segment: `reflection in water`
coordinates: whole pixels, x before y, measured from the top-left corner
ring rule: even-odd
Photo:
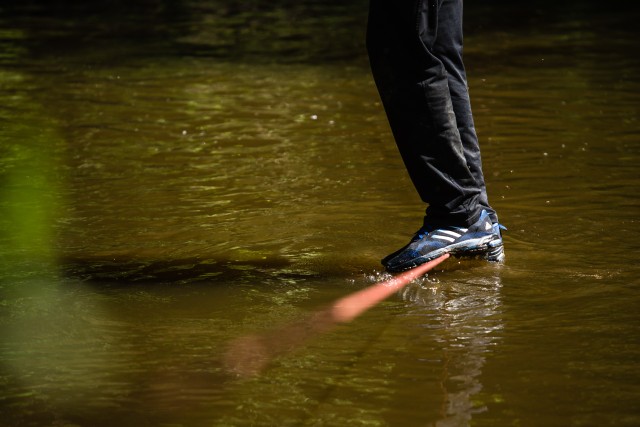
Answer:
[[[501,292],[502,285],[500,264],[482,268],[467,270],[467,266],[454,278],[444,276],[434,280],[426,279],[402,291],[402,298],[417,306],[408,315],[424,318],[423,327],[436,336],[435,340],[442,353],[443,360],[441,385],[443,394],[443,405],[435,426],[462,426],[469,425],[473,415],[487,410],[486,404],[474,397],[482,390],[481,374],[483,366],[492,353],[499,350],[496,346],[501,340],[500,332],[503,328]]]

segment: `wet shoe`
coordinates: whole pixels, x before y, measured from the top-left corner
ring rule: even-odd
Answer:
[[[497,223],[493,224],[487,212],[483,210],[479,220],[468,228],[458,227],[446,227],[429,230],[422,227],[407,245],[384,258],[382,263],[388,272],[400,272],[417,266],[439,257],[447,253],[457,256],[485,258],[489,261],[500,262],[504,260],[504,252],[501,231],[504,227]]]
[[[504,226],[498,223],[493,223],[492,225],[494,237],[495,236],[499,237],[491,241],[488,244],[489,249],[482,257],[492,262],[503,262],[505,258],[504,249],[501,232],[501,230],[508,230]]]

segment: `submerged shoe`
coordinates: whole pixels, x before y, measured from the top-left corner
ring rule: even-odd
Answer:
[[[467,228],[450,226],[431,230],[421,228],[406,246],[384,258],[382,263],[388,272],[400,272],[417,266],[439,257],[447,253],[457,256],[474,257],[480,257],[491,261],[500,262],[504,260],[504,249],[500,230],[505,228],[497,223],[492,224],[491,220],[487,212],[483,210],[478,221]]]

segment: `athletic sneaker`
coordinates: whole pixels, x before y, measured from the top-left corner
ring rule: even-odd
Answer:
[[[457,256],[480,257],[490,261],[499,262],[504,261],[504,249],[500,230],[505,228],[497,223],[492,223],[488,214],[484,209],[478,221],[467,228],[451,226],[429,230],[422,227],[407,245],[383,259],[382,263],[389,272],[400,272],[417,266],[439,257],[447,253]]]

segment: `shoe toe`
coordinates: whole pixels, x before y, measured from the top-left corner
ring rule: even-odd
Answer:
[[[411,249],[407,249],[402,251],[394,256],[389,258],[386,262],[382,262],[386,269],[391,271],[393,270],[404,269],[408,268],[407,265],[417,258],[418,258],[422,255],[420,253]]]
[[[391,272],[397,272],[406,270],[419,265],[433,258],[428,256],[443,247],[442,246],[434,243],[435,242],[416,241],[402,249],[388,256],[383,262],[384,267]]]

